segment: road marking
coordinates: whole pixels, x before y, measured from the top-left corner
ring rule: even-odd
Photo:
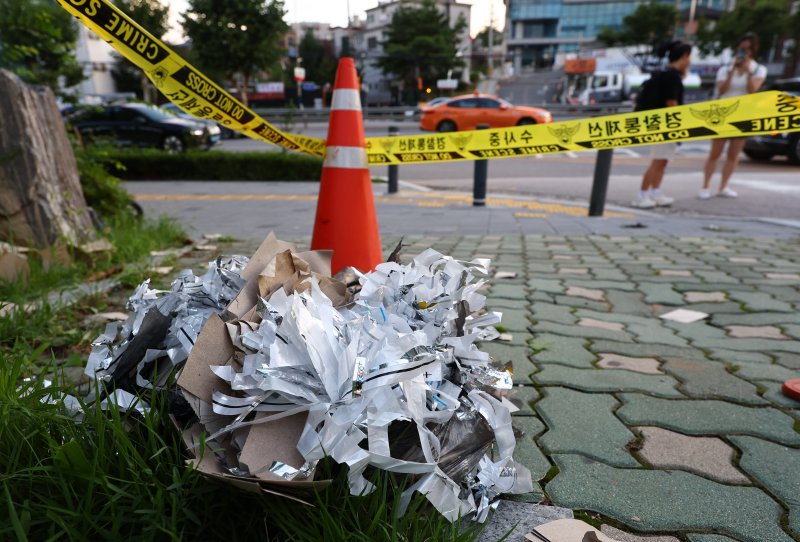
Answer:
[[[762,180],[755,180],[731,178],[731,184],[747,187],[752,189],[789,195],[796,195],[800,194],[800,186],[795,182],[791,184],[779,182],[780,181]]]
[[[135,196],[137,201],[317,201],[317,195],[268,194],[139,194]],[[382,203],[414,205],[420,207],[432,207],[441,208],[451,206],[471,206],[473,198],[468,194],[449,193],[433,191],[429,192],[403,191],[394,196],[377,196],[374,201]],[[583,206],[538,201],[525,199],[521,200],[511,197],[487,197],[486,206],[497,208],[519,209],[534,212],[528,217],[534,217],[533,214],[580,216],[586,216],[587,208]],[[612,217],[633,218],[638,215],[624,212],[606,211],[605,216]]]

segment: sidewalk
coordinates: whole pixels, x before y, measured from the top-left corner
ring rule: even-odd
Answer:
[[[471,209],[459,194],[401,195],[406,201],[377,201],[387,254],[404,234],[403,262],[429,247],[461,259],[491,257],[496,271],[515,271],[516,278],[490,280],[487,306],[503,313],[502,323],[512,338],[481,346],[500,362],[513,361],[515,384],[511,399],[521,408],[513,417],[518,439],[515,458],[530,468],[537,490],[521,498],[528,502],[545,502],[575,510],[578,518],[596,520],[611,537],[633,542],[787,542],[800,539],[800,404],[780,394],[782,381],[800,376],[800,230],[755,219],[726,222],[678,218],[614,209],[625,216],[593,220],[573,213],[557,202],[528,202],[552,208],[520,211],[521,199],[486,209]],[[272,183],[263,198],[251,198],[254,187],[225,187],[230,199],[221,200],[208,184],[206,198],[140,199],[149,214],[161,204],[180,217],[188,216],[182,206],[193,207],[200,233],[226,233],[245,240],[225,249],[248,255],[259,245],[266,223],[281,236],[307,246],[315,202],[314,196]],[[684,325],[657,317],[678,307],[709,313],[707,319]],[[540,212],[549,216],[524,222],[539,226],[507,229],[506,216],[518,212]],[[140,184],[135,192],[145,194],[154,187]],[[624,229],[624,225],[639,222],[647,228]],[[186,191],[170,182],[175,197]],[[489,214],[489,226],[474,227]],[[233,231],[221,231],[233,220]]]

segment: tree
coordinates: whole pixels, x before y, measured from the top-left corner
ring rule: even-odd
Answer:
[[[298,54],[302,61],[302,65],[306,70],[306,80],[315,82],[323,86],[327,82],[333,83],[336,66],[330,53],[317,38],[311,29],[307,29],[298,46]]]
[[[673,37],[676,23],[678,18],[678,13],[674,5],[661,3],[650,2],[645,4],[640,4],[635,11],[625,17],[621,29],[615,30],[605,26],[596,38],[603,43],[610,46],[617,45],[647,45],[654,46]]]
[[[792,17],[786,17],[790,10],[790,0],[762,0],[752,3],[738,3],[733,10],[724,14],[713,28],[709,29],[698,36],[700,40],[704,50],[718,53],[728,47],[733,47],[737,39],[747,32],[752,32],[758,35],[762,57],[768,55],[769,50],[776,45],[778,40],[792,30],[797,31],[791,28]]]
[[[162,5],[161,0],[115,0],[115,4],[118,8],[155,37],[161,39],[170,28],[168,20],[169,14],[169,6]],[[144,101],[150,103],[154,101],[154,89],[145,73],[131,62],[117,54],[117,65],[112,74],[119,90],[132,90],[137,87]]]
[[[77,26],[70,15],[52,0],[0,0],[0,67],[5,68],[15,73],[28,83],[48,86],[59,96],[70,101],[75,99],[74,95],[65,90],[78,84],[83,78],[83,72],[75,57],[75,45],[78,34]]]
[[[192,47],[203,69],[212,74],[220,74],[237,84],[243,101],[247,104],[247,89],[254,74],[260,71],[270,71],[279,61],[283,53],[282,38],[289,28],[284,19],[285,12],[283,0],[189,0],[189,8],[182,20],[184,30],[192,41]]]
[[[399,81],[401,88],[415,88],[418,77],[428,81],[445,78],[449,70],[463,66],[461,59],[456,56],[459,37],[466,28],[466,22],[461,16],[454,26],[450,27],[447,15],[439,11],[434,0],[401,0],[401,5],[395,12],[386,32],[387,39],[383,43],[384,55],[379,60],[379,65],[384,72],[394,74]]]

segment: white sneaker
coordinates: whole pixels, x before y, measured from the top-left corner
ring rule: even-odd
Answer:
[[[656,207],[656,202],[649,197],[650,196],[644,195],[646,196],[639,196],[632,202],[632,206],[636,208],[644,209],[648,209]]]
[[[723,188],[725,189],[720,190],[720,191],[717,195],[720,197],[734,198],[738,197],[738,193],[735,191],[727,187]]]
[[[663,195],[659,195],[652,198],[652,200],[656,206],[663,207],[670,206],[674,201],[675,198]]]
[[[701,189],[698,194],[698,198],[702,200],[706,200],[711,198],[711,193],[709,189]]]

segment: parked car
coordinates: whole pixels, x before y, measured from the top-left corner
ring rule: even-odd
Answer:
[[[459,96],[437,105],[423,108],[420,124],[420,128],[424,130],[444,132],[475,129],[478,124],[487,124],[492,128],[545,123],[552,123],[552,116],[550,112],[544,109],[532,107],[515,106],[502,99],[489,95],[475,93],[475,94]]]
[[[156,107],[144,104],[131,103],[101,107],[93,107],[72,115],[69,121],[84,138],[106,137],[122,146],[154,147],[177,153],[193,147],[210,148],[219,140],[220,135],[217,127],[214,135],[212,130],[203,123],[174,116]]]
[[[214,140],[214,136],[218,135],[215,142],[221,139],[229,139],[241,137],[245,137],[242,134],[225,127],[212,120],[198,118],[182,110],[176,105],[172,103],[167,103],[159,107],[169,113],[188,120],[202,123],[209,127],[209,130]]]
[[[749,137],[745,143],[744,152],[749,158],[758,161],[767,161],[777,155],[786,156],[792,164],[800,164],[800,132],[788,133],[779,133]],[[778,90],[794,96],[800,96],[800,78],[777,80],[765,90]]]

